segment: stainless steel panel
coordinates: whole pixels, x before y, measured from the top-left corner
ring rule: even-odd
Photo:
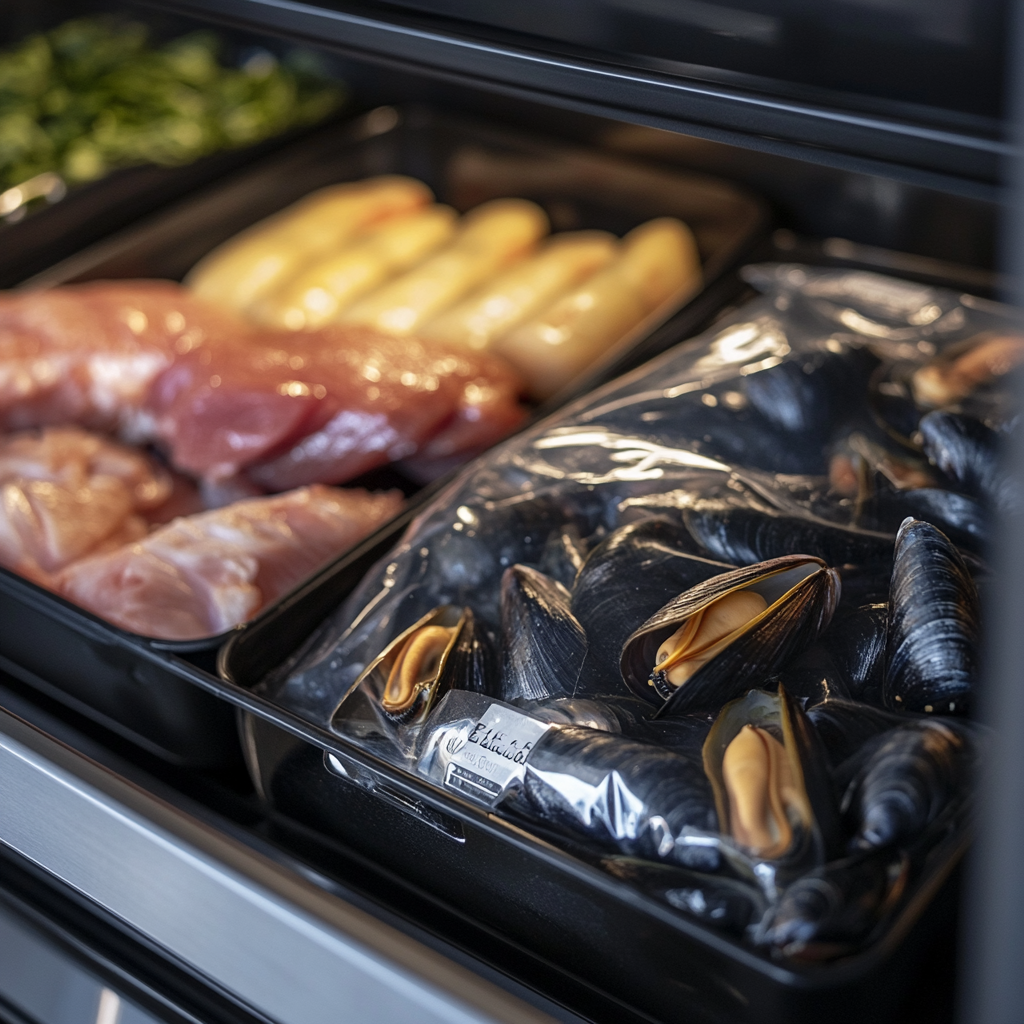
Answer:
[[[366,913],[310,887],[287,872],[46,737],[14,717],[0,711],[0,841],[83,894],[243,1003],[284,1024],[431,1022],[539,1021],[551,1018]]]

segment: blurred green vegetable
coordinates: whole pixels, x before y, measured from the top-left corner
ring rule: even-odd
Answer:
[[[45,171],[57,171],[70,185],[98,178],[115,168],[137,163],[182,164],[220,149],[249,145],[294,126],[316,122],[338,107],[344,98],[342,88],[318,75],[307,54],[280,61],[268,52],[258,51],[239,68],[223,66],[218,59],[219,39],[208,31],[190,34],[157,48],[150,46],[144,25],[103,17],[70,20],[49,33],[31,36],[13,49],[0,54],[0,192]]]

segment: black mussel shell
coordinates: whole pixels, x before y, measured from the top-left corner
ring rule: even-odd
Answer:
[[[452,650],[442,671],[442,685],[434,699],[451,689],[467,690],[488,696],[499,697],[501,692],[499,668],[495,650],[485,630],[468,607],[463,612],[463,622]]]
[[[956,491],[982,499],[994,508],[1013,510],[1020,506],[1019,493],[1012,480],[1002,470],[1002,439],[1000,434],[976,418],[946,411],[933,411],[922,418],[917,436],[926,455],[953,483]]]
[[[503,667],[502,698],[508,702],[543,700],[548,698],[572,696],[586,655],[587,641],[583,628],[570,611],[569,594],[565,587],[535,569],[522,565],[513,565],[504,572],[501,583],[501,615],[503,642]]]
[[[578,574],[587,556],[587,544],[580,535],[578,528],[573,524],[569,524],[553,532],[548,539],[539,564],[541,571],[567,588],[571,590]]]
[[[709,875],[673,865],[620,856],[611,856],[601,860],[601,866],[610,874],[650,894],[703,923],[740,937],[749,926],[761,920],[767,908],[767,902],[763,894],[756,886],[725,875]]]
[[[639,723],[629,732],[632,737],[654,744],[702,761],[702,749],[716,717],[714,712],[699,712],[691,714],[650,720]]]
[[[852,822],[855,834],[850,844],[852,849],[872,849],[912,843],[944,809],[955,794],[965,786],[971,758],[971,743],[967,734],[951,723],[928,720],[904,723],[877,736],[853,756],[852,763],[840,767],[838,775],[851,777],[842,802],[842,809]]]
[[[367,688],[378,703],[385,717],[397,724],[405,725],[422,722],[438,699],[451,689],[470,689],[484,693],[494,684],[495,674],[486,639],[478,629],[471,610],[450,605],[442,605],[428,613],[390,642],[380,654],[370,662],[354,683],[351,692],[361,688]],[[429,648],[429,671],[414,673],[418,678],[393,698],[388,693],[388,682],[395,664],[409,645],[418,637],[424,637],[431,630],[437,638]]]
[[[983,555],[988,551],[991,528],[991,515],[979,499],[940,488],[920,488],[878,495],[877,501],[880,511],[890,520],[910,517],[922,519],[937,526],[958,546],[974,554]]]
[[[850,694],[845,676],[837,667],[827,649],[820,642],[815,644],[787,663],[770,682],[781,683],[791,698],[799,702],[805,710],[831,698],[849,698]]]
[[[816,961],[828,960],[851,952],[864,943],[875,929],[898,903],[905,890],[909,875],[909,860],[903,856],[888,858],[861,855],[847,858],[813,869],[787,887],[777,906],[771,913],[760,940],[775,953],[785,957]]]
[[[886,710],[857,701],[843,699],[835,697],[809,708],[807,713],[821,740],[829,766],[836,769],[877,736],[903,723],[902,717]]]
[[[777,694],[755,689],[726,705],[719,714],[705,742],[702,753],[706,773],[711,783],[720,828],[725,835],[732,835],[732,815],[723,765],[731,743],[747,725],[766,731],[783,745],[798,800],[790,809],[792,834],[790,845],[782,852],[770,858],[800,869],[823,862],[840,845],[841,833],[838,808],[822,744],[808,716],[780,685]],[[748,852],[752,860],[766,859],[764,853]]]
[[[848,528],[807,517],[773,515],[752,508],[688,508],[684,513],[685,524],[692,536],[714,557],[735,565],[743,565],[800,553],[813,555],[832,565],[851,563],[887,562],[891,556],[892,537],[884,533]]]
[[[718,864],[718,851],[692,834],[695,829],[706,837],[717,829],[711,789],[699,762],[652,745],[605,732],[570,726],[550,729],[536,743],[528,761],[521,791],[510,799],[509,807],[554,829],[589,840],[599,847],[650,860],[665,860],[704,870],[714,870]]]
[[[777,428],[790,433],[809,433],[817,439],[828,436],[860,400],[878,361],[868,349],[847,346],[837,352],[825,350],[806,354],[801,358],[788,360],[768,369],[746,375],[742,380],[743,391],[750,404]]]
[[[673,597],[702,581],[728,570],[727,565],[710,561],[687,552],[686,547],[692,544],[688,534],[681,526],[660,517],[625,526],[611,534],[592,551],[581,569],[572,592],[571,610],[587,632],[588,650],[577,693],[595,694],[622,691],[622,682],[619,673],[619,657],[623,645],[630,634]]]
[[[875,421],[889,436],[900,444],[910,448],[913,444],[911,439],[919,424],[922,412],[914,400],[911,385],[911,375],[915,364],[883,364],[873,373],[868,390],[869,407]]]
[[[661,608],[626,640],[619,657],[622,677],[634,693],[655,703],[665,701],[658,715],[684,713],[705,708],[716,708],[769,676],[797,652],[810,644],[827,625],[839,599],[839,575],[815,557],[792,555],[723,573],[694,586]],[[658,648],[688,620],[726,595],[739,590],[757,590],[769,606],[733,635],[733,639],[693,674],[683,685],[675,687],[656,666]]]
[[[979,605],[977,590],[961,555],[945,535],[928,523],[907,518],[901,526],[897,536],[890,595],[883,694],[886,706],[894,710],[949,714],[966,714],[978,669]]]
[[[881,705],[885,662],[886,633],[888,617],[888,603],[872,602],[851,609],[840,607],[829,626],[822,635],[820,642],[830,656],[834,665],[845,681],[849,693],[835,695],[850,697],[870,704]]]

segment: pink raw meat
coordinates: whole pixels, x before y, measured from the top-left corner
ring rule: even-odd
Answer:
[[[517,400],[521,383],[508,365],[498,358],[407,338],[394,338],[359,326],[337,326],[306,333],[263,334],[259,345],[252,340],[208,347],[181,358],[154,383],[149,404],[159,433],[177,467],[211,481],[226,480],[242,475],[267,490],[280,490],[313,482],[342,483],[384,463],[417,455],[433,444],[439,447],[436,457],[453,457],[490,444],[516,426],[524,416]]]
[[[49,576],[75,559],[112,545],[122,545],[146,534],[149,516],[168,502],[174,492],[171,477],[144,454],[72,426],[18,434],[0,440],[0,563],[45,584]]]
[[[83,559],[68,567],[56,581],[56,588],[69,599],[129,631],[167,640],[189,640],[220,633],[252,617],[264,606],[282,596],[318,568],[359,541],[398,511],[403,499],[398,491],[373,494],[361,489],[344,490],[315,485],[281,495],[243,500],[224,508],[175,520],[139,541],[103,555]]]
[[[136,419],[153,379],[179,356],[195,349],[246,333],[249,329],[231,315],[200,300],[176,283],[160,281],[113,281],[63,287],[41,292],[0,293],[0,428],[12,429],[49,424],[69,423],[138,435],[146,427]]]

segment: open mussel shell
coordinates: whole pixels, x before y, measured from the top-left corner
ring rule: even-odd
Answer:
[[[955,723],[935,720],[918,720],[901,724],[874,737],[839,768],[838,776],[849,778],[841,809],[851,822],[854,832],[850,845],[852,850],[869,850],[913,843],[967,785],[973,745],[969,733]]]
[[[835,696],[845,696],[874,705],[882,705],[881,691],[884,674],[888,603],[874,601],[852,608],[840,607],[820,641],[846,684],[847,693],[836,692]]]
[[[716,708],[771,675],[793,654],[812,643],[827,625],[838,603],[840,590],[839,575],[817,558],[805,555],[791,555],[720,574],[697,585],[667,603],[628,638],[620,654],[620,669],[624,680],[635,693],[655,703],[664,702],[659,715],[683,713],[704,708]]]
[[[928,523],[907,518],[898,530],[890,592],[883,696],[886,706],[894,710],[949,714],[966,714],[978,668],[980,614],[977,590],[961,554],[944,534]]]
[[[684,528],[663,518],[652,518],[617,529],[596,547],[583,563],[571,595],[571,610],[587,633],[588,649],[577,692],[600,694],[621,691],[622,685],[618,666],[621,649],[630,634],[673,597],[700,582],[727,571],[730,567],[689,553],[692,541]]]
[[[809,517],[772,514],[751,508],[735,507],[710,508],[686,508],[683,519],[691,536],[713,557],[734,565],[743,565],[784,556],[803,553],[815,556],[830,565],[875,563],[888,561],[891,555],[892,536],[881,532],[845,527]]]
[[[841,841],[838,810],[821,742],[806,715],[781,687],[776,694],[756,689],[723,707],[702,749],[704,769],[712,787],[720,829],[751,862],[776,862],[799,870],[824,862]]]
[[[1001,440],[999,434],[977,418],[946,411],[933,411],[921,419],[916,437],[929,460],[953,482],[955,489],[965,494],[984,498],[994,505],[1000,501],[1000,493],[1005,485],[1001,467]]]
[[[503,640],[502,698],[507,701],[533,701],[572,696],[587,652],[587,639],[584,629],[571,612],[569,593],[564,586],[537,570],[525,565],[513,565],[504,572],[501,583],[501,617]]]
[[[486,638],[479,631],[471,610],[450,605],[442,605],[428,613],[388,644],[358,677],[353,688],[368,687],[377,698],[384,715],[396,724],[413,724],[423,720],[440,696],[452,689],[467,689],[486,692],[495,675]]]

